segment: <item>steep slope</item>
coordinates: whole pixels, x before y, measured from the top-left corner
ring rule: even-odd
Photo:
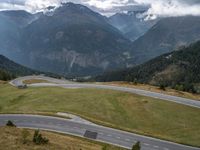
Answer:
[[[136,81],[142,83],[148,83],[156,85],[160,85],[161,84],[167,86],[175,87],[176,85],[195,84],[200,83],[200,49],[200,41],[193,44],[191,45],[178,51],[172,52],[158,57],[146,63],[130,69],[108,73],[102,76],[95,78],[99,81]]]
[[[0,11],[0,54],[1,54],[17,61],[23,58],[17,58],[18,54],[21,53],[20,41],[21,39],[21,33],[24,27],[28,25],[30,23],[35,20],[39,17],[39,14],[31,14],[25,11],[21,10],[16,10],[18,11],[13,10],[9,11]]]
[[[7,76],[9,80],[10,79],[16,76],[22,76],[27,75],[38,74],[41,72],[35,71],[33,70],[20,65],[10,60],[2,55],[0,55],[0,80],[2,80],[4,79],[2,78]]]
[[[11,20],[4,16],[0,13],[0,54],[3,54],[7,56],[11,56],[15,55],[15,52],[19,51],[20,34],[20,28]]]
[[[32,14],[29,13],[23,10],[12,10],[10,11],[0,11],[0,15],[1,15],[12,21],[14,23],[20,27],[24,27],[33,21],[37,18],[37,13],[36,15]]]
[[[109,18],[109,23],[121,31],[125,36],[126,37],[131,40],[134,41],[141,36],[151,28],[157,21],[158,20],[150,21],[146,21],[143,19],[138,18],[138,16],[145,12],[143,11],[130,11],[127,13],[118,13],[110,17]]]
[[[22,44],[23,53],[27,59],[26,61],[20,62],[36,69],[63,74],[72,74],[85,75],[98,73],[110,68],[118,68],[125,67],[125,62],[124,64],[125,57],[122,53],[126,52],[130,43],[127,39],[123,37],[119,31],[113,27],[107,22],[106,18],[97,13],[96,13],[84,6],[76,4],[70,3],[66,3],[61,7],[55,10],[53,14],[49,16],[45,15],[42,16],[37,20],[25,28],[23,35],[22,41],[21,46]]]
[[[188,16],[184,17],[182,17],[166,18],[161,20],[154,26],[143,36],[141,37],[132,44],[131,48],[131,52],[134,56],[132,59],[132,63],[137,64],[139,64],[151,59],[162,54],[167,53],[173,50],[180,49],[178,48],[186,45],[186,46],[192,43],[193,42],[200,40],[200,29],[199,31],[200,23],[200,17]]]

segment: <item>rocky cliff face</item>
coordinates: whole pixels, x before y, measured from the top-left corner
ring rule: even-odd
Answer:
[[[22,34],[21,44],[21,48],[23,52],[23,56],[19,57],[26,57],[20,62],[32,68],[50,72],[58,73],[68,75],[89,75],[93,74],[100,73],[109,69],[116,69],[120,68],[125,67],[125,61],[126,57],[123,53],[127,51],[130,44],[130,41],[125,38],[119,31],[108,23],[106,18],[97,13],[96,13],[84,6],[71,3],[67,3],[62,6],[54,11],[51,15],[43,15],[38,19],[23,29]]]
[[[58,52],[53,51],[47,54],[43,54],[36,52],[30,52],[29,65],[33,67],[31,68],[36,68],[39,70],[44,70],[44,67],[47,72],[55,72],[60,74],[69,75],[83,75],[97,74],[101,73],[109,68],[121,68],[125,67],[123,56],[108,56],[97,51],[92,53],[85,54],[63,48],[63,50]],[[79,72],[76,74],[74,73]]]

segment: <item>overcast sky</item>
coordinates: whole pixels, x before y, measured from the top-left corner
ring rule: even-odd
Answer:
[[[4,10],[23,9],[33,13],[44,10],[44,8],[45,8],[49,6],[58,6],[63,2],[70,2],[79,3],[87,6],[94,10],[99,12],[103,14],[110,15],[117,12],[124,11],[132,10],[140,8],[148,8],[147,14],[152,16],[153,18],[155,17],[159,17],[178,16],[191,15],[200,16],[200,0],[0,0],[0,10]]]

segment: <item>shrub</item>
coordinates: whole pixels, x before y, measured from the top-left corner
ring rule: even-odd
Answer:
[[[164,84],[160,84],[159,88],[164,91],[166,90],[165,85]]]
[[[141,148],[140,142],[137,142],[134,146],[133,144],[132,150],[140,150]]]
[[[103,150],[107,150],[107,148],[108,150],[107,145],[104,145],[102,149]]]
[[[136,85],[138,84],[138,82],[136,78],[133,80],[133,84]]]
[[[40,145],[41,144],[46,144],[50,141],[47,139],[48,138],[42,137],[42,133],[41,135],[39,130],[35,130],[33,138],[33,142],[36,144]]]
[[[196,91],[193,84],[189,83],[186,83],[182,86],[184,86],[184,91],[191,92],[192,93],[196,93]]]
[[[183,85],[178,85],[178,83],[175,87],[175,90],[181,91],[185,90],[184,89]]]
[[[178,90],[179,91],[184,91],[193,93],[197,93],[197,92],[193,84],[187,83],[183,83],[185,84],[177,84],[174,89]]]
[[[9,119],[6,125],[7,126],[12,127],[16,127],[16,125],[11,121]]]

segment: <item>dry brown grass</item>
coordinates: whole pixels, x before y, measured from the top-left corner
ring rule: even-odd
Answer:
[[[0,127],[0,150],[81,150],[101,150],[105,145],[96,142],[92,142],[88,140],[80,138],[69,136],[43,131],[41,131],[42,135],[47,138],[49,139],[49,143],[44,145],[35,145],[32,141],[32,137],[34,133],[34,131],[32,130],[22,129],[7,127]],[[22,132],[23,130],[27,130],[30,134],[30,136],[26,139],[28,139],[26,144],[23,144],[22,136]],[[112,146],[109,145],[107,146],[108,150],[121,150],[123,149]]]
[[[24,84],[28,84],[41,83],[49,83],[49,81],[40,79],[30,79],[32,80],[27,80],[23,81]]]
[[[6,84],[7,82],[8,81],[4,81],[0,80],[0,84]]]

